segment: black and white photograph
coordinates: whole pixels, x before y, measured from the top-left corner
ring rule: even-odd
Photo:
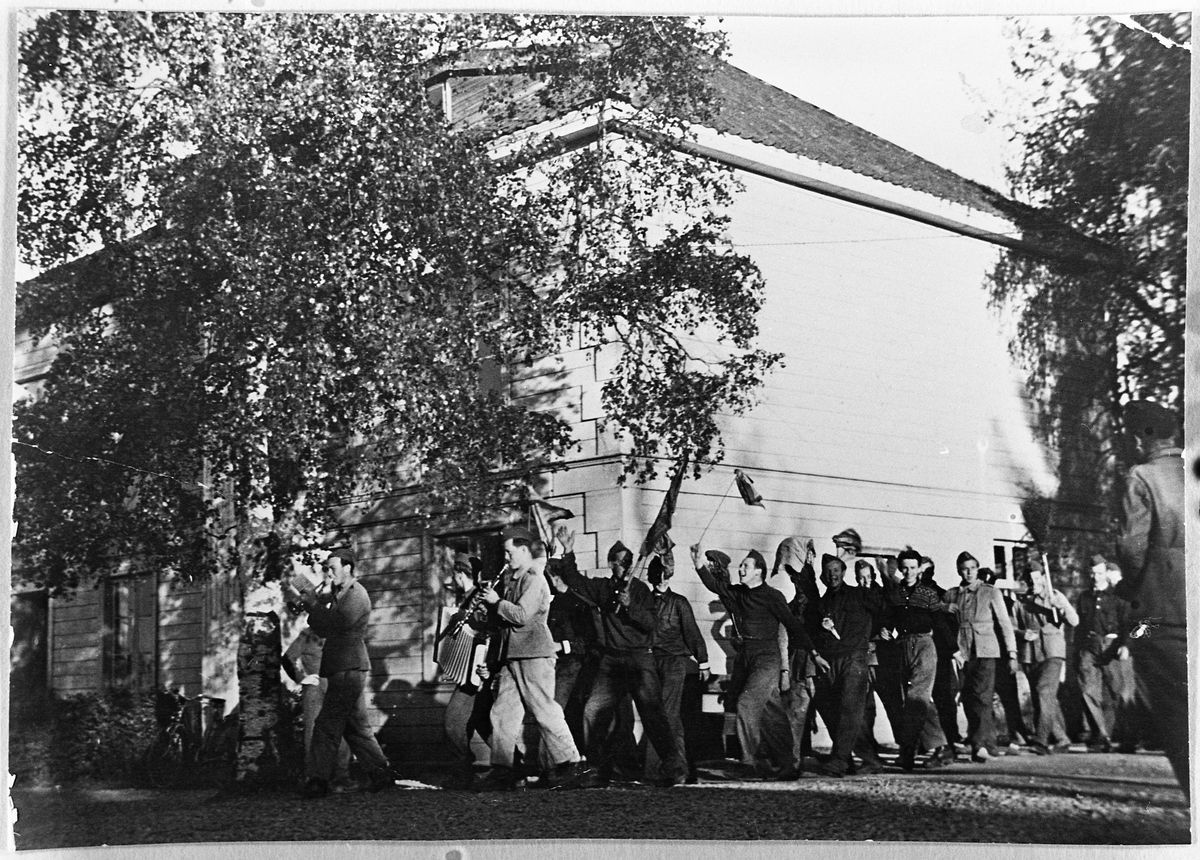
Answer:
[[[1185,530],[1200,525],[1200,455],[1183,437],[1200,413],[1185,359],[1192,20],[1186,8],[895,16],[638,8],[297,7],[255,0],[221,7],[124,3],[15,8],[8,12],[11,200],[3,319],[12,336],[11,517],[0,543],[10,555],[6,844],[17,853],[159,845],[182,851],[411,851],[446,860],[632,849],[666,858],[716,850],[899,850],[899,846],[1193,846],[1189,622],[1199,596],[1185,574]]]

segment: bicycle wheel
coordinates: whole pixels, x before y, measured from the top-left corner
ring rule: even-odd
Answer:
[[[224,790],[230,787],[237,779],[237,756],[240,727],[236,719],[224,719],[219,722],[211,724],[205,734],[201,750],[201,762],[204,781],[213,787]]]
[[[156,788],[169,788],[174,786],[181,776],[183,761],[183,740],[177,731],[172,733],[160,733],[152,742],[143,755],[143,773],[148,784]]]

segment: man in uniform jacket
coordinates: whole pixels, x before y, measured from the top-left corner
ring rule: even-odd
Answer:
[[[322,566],[330,591],[318,593],[308,592],[300,596],[309,612],[309,627],[325,639],[320,666],[320,677],[326,679],[327,686],[321,709],[314,724],[313,747],[313,772],[305,784],[304,795],[309,798],[325,797],[337,772],[338,750],[343,737],[356,758],[370,772],[370,790],[377,791],[390,787],[394,781],[394,772],[371,731],[364,694],[370,662],[364,639],[371,610],[370,596],[355,577],[355,554],[349,546],[332,550]]]
[[[647,578],[653,590],[653,602],[656,621],[651,643],[654,662],[661,686],[664,711],[678,746],[683,752],[688,765],[688,780],[693,781],[695,773],[693,757],[687,751],[681,707],[685,682],[692,665],[697,665],[701,682],[707,681],[710,676],[706,643],[696,623],[691,605],[686,598],[670,590],[669,581],[673,573],[656,555],[650,562],[647,571]],[[646,752],[645,774],[648,779],[660,778],[661,762],[653,746],[648,746]]]
[[[815,600],[810,597],[810,609],[819,620],[820,630],[815,640],[815,646],[829,664],[829,669],[816,680],[816,705],[828,728],[832,739],[832,753],[824,769],[828,775],[840,777],[853,770],[851,752],[858,752],[863,761],[858,770],[863,773],[878,773],[883,765],[868,744],[858,746],[869,683],[868,650],[877,619],[883,612],[882,592],[871,588],[851,587],[845,583],[846,564],[838,557],[827,554],[822,559],[821,578],[826,587],[825,593]]]
[[[1118,559],[1123,575],[1116,593],[1131,602],[1131,648],[1140,696],[1144,698],[1168,758],[1184,792],[1190,796],[1190,779],[1188,743],[1187,605],[1185,581],[1184,500],[1182,450],[1175,445],[1178,426],[1175,414],[1150,401],[1134,401],[1126,406],[1125,419],[1146,461],[1130,470],[1123,505],[1123,524],[1118,543]]]
[[[761,554],[752,550],[739,566],[737,585],[730,582],[728,556],[717,551],[702,554],[698,543],[691,548],[693,562],[704,586],[717,595],[732,617],[738,637],[738,673],[742,682],[738,698],[736,722],[743,763],[762,776],[796,777],[796,772],[780,772],[779,764],[786,768],[792,753],[791,737],[786,737],[786,720],[783,712],[780,687],[783,671],[779,641],[781,625],[786,628],[791,647],[810,651],[819,669],[827,670],[829,665],[814,647],[800,620],[792,614],[782,593],[765,584],[766,566]],[[772,717],[777,718],[785,737],[765,739],[764,727]],[[773,752],[777,765],[770,764]]]
[[[662,689],[653,659],[651,640],[656,621],[652,596],[646,584],[631,575],[633,553],[618,540],[608,554],[611,577],[589,578],[579,572],[569,547],[556,571],[571,589],[597,606],[599,613],[597,647],[600,657],[584,711],[585,745],[591,764],[599,766],[604,777],[611,777],[619,749],[620,737],[614,737],[614,719],[621,699],[631,695],[640,715],[647,740],[663,763],[663,781],[679,785],[686,781],[687,769],[682,750],[677,743],[663,707]]]
[[[1077,672],[1085,719],[1091,731],[1089,749],[1098,752],[1112,752],[1118,711],[1124,711],[1133,705],[1126,696],[1131,668],[1128,647],[1123,639],[1129,630],[1130,604],[1115,594],[1110,579],[1109,562],[1101,556],[1094,556],[1091,571],[1092,587],[1082,592],[1077,601],[1079,621],[1075,637],[1078,665]],[[1129,724],[1122,712],[1122,723]]]
[[[946,604],[957,618],[958,626],[957,651],[952,655],[959,670],[963,704],[968,724],[967,742],[971,745],[974,761],[985,761],[998,754],[993,702],[997,663],[1001,659],[1007,659],[1015,672],[1017,661],[1017,649],[1012,625],[1001,591],[979,579],[979,563],[970,553],[963,551],[955,561],[962,585],[948,589],[944,597]]]
[[[1078,615],[1065,596],[1051,587],[1039,563],[1032,561],[1026,573],[1030,591],[1017,602],[1015,612],[1016,631],[1020,652],[1020,661],[1026,668],[1034,700],[1035,730],[1029,746],[1039,755],[1052,753],[1051,738],[1058,738],[1057,748],[1064,749],[1070,744],[1058,698],[1058,692],[1066,657],[1065,625],[1075,626],[1078,622]]]

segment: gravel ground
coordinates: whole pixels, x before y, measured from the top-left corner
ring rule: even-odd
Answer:
[[[243,796],[222,796],[210,791],[160,791],[117,789],[13,789],[13,800],[20,816],[14,827],[18,849],[157,843],[329,840],[398,840],[447,841],[528,839],[837,840],[1091,844],[1189,844],[1189,810],[1164,758],[1158,755],[1087,754],[1075,752],[1047,757],[1009,756],[984,764],[960,763],[936,772],[890,770],[880,775],[839,779],[808,775],[790,784],[719,781],[721,762],[702,766],[701,784],[670,789],[633,786],[561,793],[541,790],[485,794],[440,790],[396,790],[380,794],[344,794],[309,802],[286,790],[264,790]]]

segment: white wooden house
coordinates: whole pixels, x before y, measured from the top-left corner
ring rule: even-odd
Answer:
[[[760,345],[785,354],[785,366],[770,376],[753,410],[723,421],[726,460],[698,481],[684,481],[671,534],[679,548],[673,588],[691,601],[711,648],[714,672],[725,670],[727,619],[687,563],[687,546],[699,540],[736,558],[756,547],[770,560],[784,536],[809,535],[825,550],[846,526],[860,531],[868,554],[886,557],[911,544],[935,560],[943,585],[954,581],[953,560],[965,548],[987,565],[1010,564],[1029,538],[1020,508],[1030,489],[1054,491],[1053,462],[1033,438],[1031,413],[1006,352],[1002,327],[988,310],[984,279],[1003,245],[1088,264],[1092,248],[1046,229],[1035,213],[727,65],[714,78],[725,104],[713,128],[701,128],[689,154],[730,164],[745,187],[730,210],[733,241],[759,265],[767,284]],[[494,561],[497,529],[512,513],[430,532],[402,492],[349,521],[361,560],[360,577],[373,599],[371,705],[384,741],[399,742],[399,758],[426,758],[441,738],[442,709],[451,689],[438,681],[431,653],[451,543],[468,543]],[[227,582],[188,587],[145,579],[115,580],[50,603],[48,685],[57,693],[91,690],[121,679],[231,697],[235,596]],[[597,430],[601,385],[615,360],[614,345],[579,342],[571,349],[506,374],[509,395],[560,410],[573,424],[580,447],[540,488],[544,499],[574,511],[580,566],[597,571],[615,539],[636,547],[659,508],[666,483],[618,487],[622,450]],[[487,80],[459,67],[431,81],[430,91],[456,121],[469,122]],[[18,337],[16,382],[32,386],[48,364],[47,348]],[[747,507],[730,487],[734,467],[750,474],[766,507]],[[589,120],[574,117],[574,134]]]

